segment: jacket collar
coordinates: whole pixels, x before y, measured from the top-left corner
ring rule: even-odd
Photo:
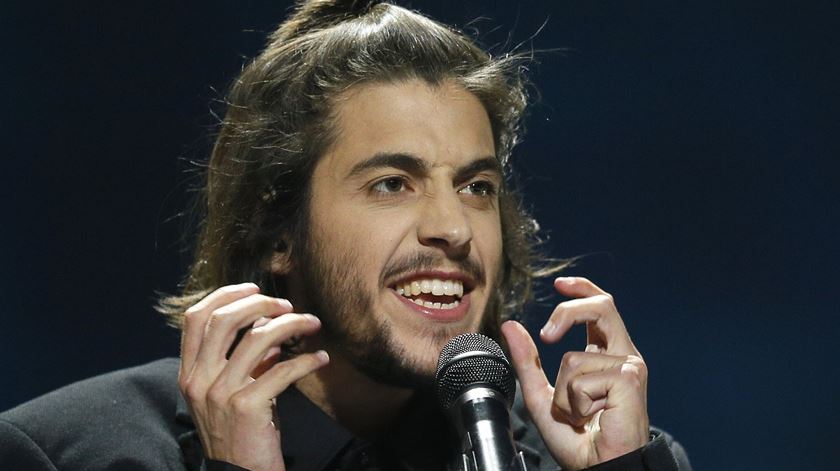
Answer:
[[[277,397],[275,409],[275,423],[282,424],[281,434],[284,460],[289,471],[319,471],[324,469],[347,447],[354,441],[354,436],[348,431],[332,419],[294,387],[290,387]],[[188,429],[177,438],[188,469],[199,471],[203,460],[203,452],[197,431],[186,402],[180,393],[178,394],[175,421]]]

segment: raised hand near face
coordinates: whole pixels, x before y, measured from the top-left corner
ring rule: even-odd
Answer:
[[[230,463],[253,471],[286,469],[282,458],[280,426],[273,421],[274,398],[294,382],[328,363],[329,359],[325,352],[302,354],[285,361],[278,362],[282,343],[294,337],[313,334],[320,328],[320,321],[312,315],[292,313],[293,307],[288,301],[259,294],[259,287],[250,283],[219,288],[186,311],[182,336],[179,387],[188,404],[207,458]],[[247,332],[227,357],[240,329],[251,327]]]
[[[512,361],[518,376],[526,407],[553,457],[564,469],[577,470],[610,460],[644,446],[649,441],[649,421],[647,413],[647,367],[631,340],[611,296],[585,278],[571,278],[556,279],[554,285],[559,293],[574,299],[558,304],[541,332],[541,340],[547,343],[556,343],[574,324],[587,324],[587,345],[584,351],[568,351],[562,359],[555,385],[551,385],[542,369],[536,345],[522,325],[511,320],[502,325],[502,330],[511,351]]]

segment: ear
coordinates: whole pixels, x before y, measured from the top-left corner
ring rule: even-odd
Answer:
[[[275,245],[274,250],[271,257],[270,270],[274,275],[286,275],[292,270],[292,252],[291,248],[284,238],[281,238]]]

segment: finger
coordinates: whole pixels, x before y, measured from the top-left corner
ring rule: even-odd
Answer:
[[[251,327],[253,328],[257,328],[265,325],[269,323],[273,318],[264,316],[262,317],[261,317],[255,321],[254,322]]]
[[[552,343],[556,342],[565,335],[572,326],[576,324],[584,324],[597,321],[599,316],[597,311],[608,307],[599,305],[601,300],[597,298],[583,298],[562,302],[557,305],[540,331],[540,336],[543,341],[547,343]],[[568,314],[570,310],[575,314],[572,318]]]
[[[611,296],[607,294],[599,294],[590,297],[570,300],[557,305],[540,333],[542,340],[547,343],[554,343],[558,341],[576,324],[587,324],[587,343],[603,350],[607,353],[617,355],[638,354],[634,347],[624,324],[616,308]]]
[[[181,369],[185,374],[191,371],[204,336],[205,327],[208,317],[213,310],[237,300],[259,292],[259,287],[251,282],[237,285],[230,285],[219,288],[185,311],[181,342]]]
[[[239,330],[252,324],[261,317],[276,317],[291,312],[292,306],[287,300],[270,297],[258,294],[252,295],[235,301],[212,311],[206,323],[204,337],[195,360],[194,369],[200,369],[208,380],[214,380],[226,363],[226,357]]]
[[[571,423],[581,425],[586,422],[599,411],[619,405],[637,407],[644,404],[646,381],[646,370],[638,357],[632,357],[620,365],[609,369],[586,374],[574,377],[563,390],[566,394],[560,394],[561,389],[557,387],[555,397],[555,406],[568,416]],[[568,410],[562,410],[561,406],[564,402],[568,403]]]
[[[501,329],[510,350],[512,363],[519,381],[526,407],[536,423],[545,415],[537,412],[546,410],[554,392],[542,368],[537,349],[531,337],[522,325],[515,321],[508,321],[502,324]]]
[[[540,333],[541,339],[547,343],[553,343],[559,341],[575,324],[587,324],[588,344],[606,349],[612,343],[613,350],[608,351],[612,354],[628,354],[633,352],[615,351],[615,347],[627,347],[630,342],[629,336],[611,297],[607,295],[595,295],[595,296],[562,302],[556,306]]]
[[[313,353],[302,354],[294,358],[276,364],[266,372],[257,380],[252,382],[231,397],[231,401],[245,401],[246,405],[251,401],[269,401],[287,389],[290,385],[329,363],[329,355],[323,349]]]
[[[562,295],[572,298],[577,298],[573,301],[568,301],[560,304],[554,311],[545,325],[541,330],[541,337],[544,342],[551,343],[558,341],[567,331],[574,324],[562,325],[554,318],[558,313],[560,306],[567,307],[574,307],[578,298],[587,298],[595,296],[604,296],[608,297],[611,296],[586,278],[578,277],[559,277],[554,280],[554,287]],[[589,322],[585,319],[581,319],[581,323]],[[592,316],[593,321],[596,318]]]
[[[586,352],[595,353],[602,353],[602,349],[597,345],[593,344],[589,344],[588,343],[584,351]]]
[[[559,293],[571,298],[579,298],[588,297],[609,294],[587,278],[579,277],[557,277],[554,282],[554,287]]]
[[[566,353],[562,358],[557,377],[557,386],[558,388],[562,380],[564,384],[574,377],[600,371],[602,371],[618,367],[629,361],[630,358],[637,358],[632,356],[620,356],[589,352],[582,352],[572,351]]]
[[[570,394],[564,394],[563,391],[569,391],[571,386],[581,377],[608,371],[620,369],[626,363],[639,357],[627,356],[615,356],[585,352],[568,352],[563,356],[555,385],[554,407],[563,416],[569,418],[571,423],[578,425],[583,416],[579,406],[576,410]],[[599,398],[590,398],[588,405],[594,400]]]
[[[317,331],[321,327],[320,319],[310,314],[287,314],[273,319],[263,326],[249,330],[244,336],[234,351],[219,378],[234,385],[246,384],[251,378],[251,373],[265,357],[270,348],[278,346],[290,338],[298,336],[309,335]]]
[[[250,376],[256,379],[273,366],[278,360],[282,352],[281,345],[276,345],[268,348],[260,361],[255,368],[251,371]],[[254,322],[251,329],[261,327],[269,323],[273,318],[263,316]]]
[[[558,277],[554,283],[555,289],[563,295],[574,298],[582,298],[587,297],[596,299],[598,303],[604,304],[610,310],[615,314],[614,319],[611,323],[614,324],[624,332],[627,341],[630,342],[629,334],[627,334],[624,324],[615,306],[613,297],[590,280],[582,277]],[[605,347],[608,340],[598,324],[594,325],[587,323],[588,343],[598,346]],[[601,325],[609,323],[605,322]],[[628,353],[624,351],[620,353]]]
[[[257,379],[263,374],[280,361],[282,353],[282,348],[279,346],[273,346],[268,349],[263,357],[259,362],[256,367],[253,368],[250,374],[251,378]]]
[[[576,377],[562,391],[558,389],[554,402],[555,408],[570,423],[577,426],[581,426],[588,422],[592,416],[605,407],[609,390],[615,380],[614,376],[620,371],[619,369],[598,372]]]

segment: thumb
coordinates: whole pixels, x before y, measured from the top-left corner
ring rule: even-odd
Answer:
[[[546,402],[550,403],[553,397],[554,389],[549,382],[542,368],[538,352],[535,344],[530,335],[522,325],[515,321],[507,321],[502,325],[501,329],[510,350],[514,369],[519,380],[526,407],[534,420],[541,415],[538,411],[546,410]]]

